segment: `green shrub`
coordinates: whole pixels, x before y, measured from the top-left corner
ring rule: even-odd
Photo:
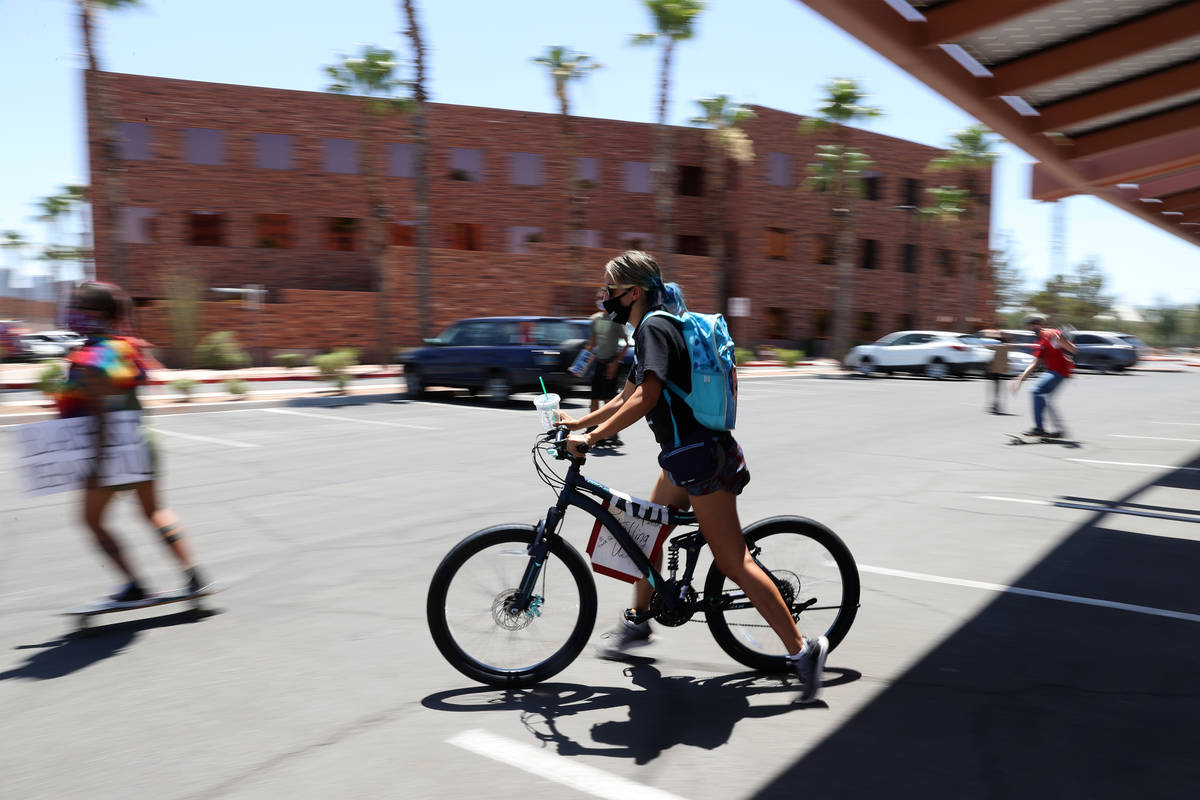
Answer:
[[[196,364],[201,368],[223,370],[240,368],[248,365],[250,358],[240,347],[233,332],[229,331],[217,331],[206,336],[197,347],[195,353]]]
[[[346,369],[358,363],[357,351],[350,348],[343,348],[324,354],[315,356],[310,360],[310,364],[316,367],[322,379],[335,384],[340,394],[344,393],[349,379]]]
[[[46,396],[53,397],[61,390],[66,378],[65,371],[59,361],[45,365],[38,374],[37,388]]]
[[[248,394],[249,389],[247,382],[234,378],[236,379],[231,379],[226,382],[226,389],[229,394],[240,397]]]
[[[753,351],[747,348],[736,347],[735,350],[735,363],[740,366],[745,364],[756,359]]]
[[[803,350],[778,349],[776,354],[778,359],[782,360],[788,368],[795,367],[796,363],[804,358],[805,354]]]
[[[303,355],[296,353],[285,353],[274,356],[274,360],[282,366],[288,369],[292,369],[302,363],[303,359]]]
[[[170,382],[169,385],[176,391],[183,396],[183,402],[190,402],[192,390],[197,382],[189,378],[180,378]]]

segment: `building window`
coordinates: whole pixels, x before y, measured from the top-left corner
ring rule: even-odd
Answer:
[[[648,233],[627,232],[621,234],[621,245],[622,249],[649,251],[653,248],[653,235]]]
[[[292,216],[287,214],[256,214],[255,219],[255,246],[259,248],[288,249],[293,248],[292,229]]]
[[[329,173],[354,174],[358,172],[357,159],[357,146],[355,141],[347,139],[333,138],[325,138],[323,142],[324,154],[324,171]]]
[[[942,276],[953,277],[956,271],[955,256],[954,252],[948,249],[940,248],[938,254],[939,265]]]
[[[834,264],[833,248],[833,236],[829,234],[815,234],[813,240],[813,261],[818,264],[825,265],[830,265]]]
[[[576,178],[580,187],[586,189],[593,188],[600,185],[601,167],[601,159],[590,157],[580,157],[576,159]]]
[[[707,240],[705,236],[697,235],[677,235],[676,253],[683,255],[702,256],[708,256]]]
[[[878,337],[876,333],[878,312],[868,311],[861,311],[858,316],[858,321],[857,332],[860,341],[870,342],[875,341]]]
[[[404,246],[409,247],[414,246],[415,240],[415,223],[411,221],[392,221],[388,226],[389,246]]]
[[[828,309],[815,309],[811,311],[813,323],[813,336],[817,338],[828,338],[830,334],[830,314]]]
[[[860,246],[860,267],[866,269],[876,269],[878,266],[877,259],[878,241],[873,239],[862,239]]]
[[[650,162],[634,161],[624,161],[623,191],[638,193],[648,193],[652,192],[651,183],[651,166]]]
[[[467,148],[452,148],[448,149],[448,175],[450,179],[459,181],[478,182],[483,181],[483,151],[479,149]]]
[[[516,253],[527,253],[531,252],[527,245],[543,241],[544,235],[542,228],[533,226],[509,226],[508,231],[508,251]]]
[[[203,128],[186,128],[184,132],[184,152],[186,162],[191,164],[206,165],[222,165],[224,161],[224,132],[220,130]]]
[[[196,246],[224,246],[224,214],[217,212],[198,211],[188,213],[188,236],[189,244]]]
[[[702,166],[680,165],[678,169],[679,174],[678,195],[697,197],[704,195],[704,170]]]
[[[119,214],[119,225],[121,241],[132,244],[151,244],[156,242],[156,220],[157,210],[152,208],[126,206],[121,208]]]
[[[287,170],[291,169],[292,136],[285,134],[267,134],[256,134],[256,167],[264,169]]]
[[[766,244],[766,250],[765,254],[767,258],[782,260],[789,258],[789,232],[785,229],[771,227],[765,228]]]
[[[346,217],[326,217],[325,222],[325,234],[324,249],[330,251],[355,251],[359,249],[358,242],[360,220],[356,218]]]
[[[922,183],[919,179],[909,178],[904,178],[902,204],[907,207],[916,208],[920,206]]]
[[[475,251],[482,250],[482,229],[479,223],[451,223],[451,247],[455,249]]]
[[[862,179],[863,195],[866,200],[876,201],[882,198],[882,176],[876,172],[865,172]]]
[[[767,158],[767,182],[771,185],[789,187],[794,185],[794,157],[788,154],[770,151]]]
[[[901,247],[901,253],[903,269],[904,273],[916,273],[918,270],[918,252],[916,244],[903,244]]]
[[[388,160],[389,176],[399,178],[416,178],[415,146],[409,143],[388,143]]]
[[[117,135],[119,142],[119,148],[120,158],[124,160],[149,160],[153,157],[151,151],[153,127],[145,123],[119,122],[117,126]]]
[[[599,230],[585,229],[581,229],[569,233],[567,238],[568,242],[576,245],[582,247],[598,248],[602,247],[602,235]]]
[[[510,183],[517,185],[542,186],[542,155],[533,153],[510,153]]]
[[[766,330],[766,335],[768,339],[784,339],[788,338],[788,314],[786,309],[781,307],[768,307],[765,312]]]

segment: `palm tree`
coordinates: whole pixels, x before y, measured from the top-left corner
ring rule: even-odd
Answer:
[[[711,202],[709,206],[711,244],[708,252],[716,264],[716,292],[718,313],[725,313],[729,290],[729,268],[725,244],[725,196],[727,163],[732,160],[735,168],[754,160],[753,144],[740,126],[756,116],[753,111],[722,94],[697,100],[702,113],[690,119],[690,124],[708,129],[708,148]]]
[[[9,273],[9,289],[13,291],[14,307],[19,304],[19,296],[12,284],[17,274],[17,266],[21,259],[22,251],[28,246],[28,242],[20,232],[12,229],[0,232],[0,248],[4,249],[6,255],[5,260]],[[4,353],[0,353],[1,358]]]
[[[840,360],[848,350],[851,336],[851,315],[854,307],[855,231],[856,198],[863,193],[863,173],[870,167],[871,161],[867,155],[851,146],[849,124],[882,116],[882,110],[864,103],[867,96],[854,79],[835,78],[825,88],[826,93],[815,115],[804,120],[799,127],[801,135],[831,131],[836,143],[818,145],[816,155],[817,161],[809,166],[809,178],[805,181],[807,188],[830,194],[833,223],[832,243],[837,275],[837,295],[830,355]]]
[[[428,103],[425,48],[414,0],[403,0],[401,5],[406,24],[405,32],[410,41],[414,56],[415,76],[411,83],[412,94],[411,123],[412,136],[416,151],[416,179],[414,203],[417,220],[417,267],[415,271],[418,312],[418,332],[421,339],[429,337],[434,307],[430,250],[432,246],[432,230],[429,177],[429,155],[430,145],[427,125]]]
[[[583,214],[580,180],[576,174],[575,147],[575,136],[570,114],[570,103],[567,88],[570,81],[583,79],[589,72],[600,67],[588,54],[570,50],[562,46],[551,46],[544,55],[533,59],[534,63],[544,66],[550,73],[553,91],[559,106],[561,127],[561,147],[567,216],[566,225],[570,256],[570,287],[567,300],[569,312],[574,312],[582,302],[579,295],[582,282],[582,250],[579,238]]]
[[[671,68],[676,43],[691,39],[696,18],[706,8],[704,0],[642,0],[652,17],[656,32],[638,34],[633,37],[632,44],[639,45],[658,43],[660,47],[659,99],[657,120],[658,144],[654,169],[658,219],[657,248],[660,264],[669,272],[673,265],[675,244],[673,240],[673,200],[675,189],[671,135],[667,120]]]
[[[390,215],[379,172],[378,121],[391,111],[403,108],[406,101],[396,96],[396,89],[406,83],[393,77],[397,65],[393,51],[366,44],[358,57],[343,57],[340,64],[326,66],[326,72],[331,81],[328,92],[366,98],[361,104],[361,133],[359,140],[362,146],[361,168],[370,212],[367,223],[368,245],[374,281],[378,343],[378,363],[387,364],[393,360],[389,314],[387,270],[387,226]]]
[[[963,130],[953,133],[945,155],[931,160],[929,167],[931,171],[956,173],[962,177],[967,188],[962,195],[962,224],[956,226],[959,232],[959,249],[964,260],[964,270],[961,283],[962,291],[957,323],[959,330],[965,331],[970,306],[973,299],[975,284],[986,258],[975,243],[980,234],[976,229],[978,207],[986,196],[980,189],[980,176],[986,170],[990,170],[998,155],[992,150],[995,142],[991,131],[983,125],[975,124]]]
[[[80,241],[77,256],[84,279],[95,279],[94,251],[91,241],[91,228],[89,224],[89,213],[91,202],[91,190],[89,186],[79,185],[68,185],[63,187],[62,196],[78,215],[80,225],[79,234]]]
[[[139,5],[139,0],[76,0],[87,61],[85,88],[88,109],[96,112],[99,135],[98,145],[95,149],[100,162],[92,172],[104,199],[100,228],[109,236],[108,264],[114,282],[124,286],[126,281],[123,245],[117,223],[118,210],[123,202],[123,188],[120,178],[120,144],[114,117],[114,103],[106,76],[101,72],[95,41],[95,30],[100,12],[119,10]]]

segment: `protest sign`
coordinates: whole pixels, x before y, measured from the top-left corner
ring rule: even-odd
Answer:
[[[19,469],[24,475],[29,493],[39,495],[82,488],[87,477],[93,471],[95,459],[95,418],[89,416],[32,423],[18,428],[20,447]],[[141,433],[141,411],[119,411],[105,414],[106,441],[98,475],[99,486],[113,486],[146,481],[152,478],[151,459],[148,445]]]

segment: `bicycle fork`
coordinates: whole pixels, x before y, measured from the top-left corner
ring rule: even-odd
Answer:
[[[535,535],[528,548],[529,560],[516,593],[510,600],[506,608],[510,615],[524,614],[528,616],[539,616],[541,603],[545,599],[535,594],[536,584],[549,553],[551,537],[556,535],[564,514],[558,507],[551,507],[548,511],[546,517],[539,521]]]

